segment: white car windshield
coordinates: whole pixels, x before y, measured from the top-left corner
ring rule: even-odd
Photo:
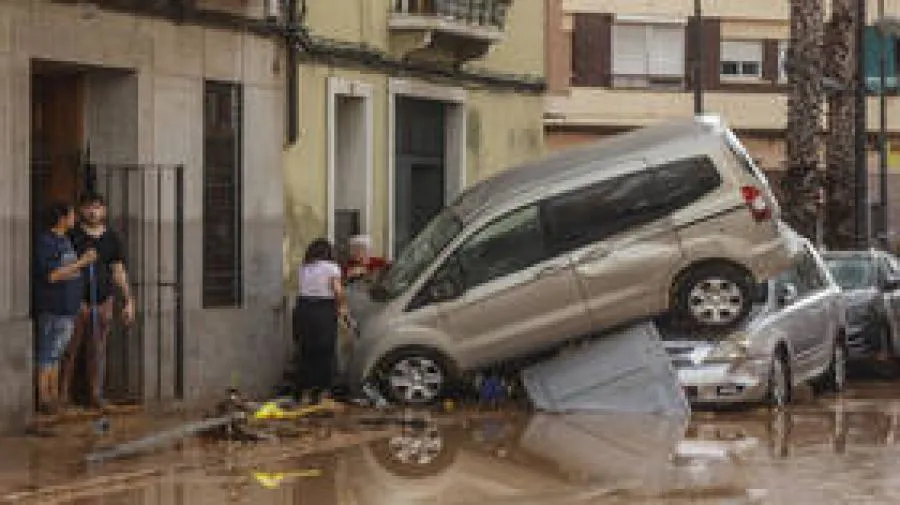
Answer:
[[[390,299],[400,295],[432,264],[437,257],[461,231],[463,226],[451,207],[443,211],[430,222],[401,252],[393,263],[390,269],[386,271],[375,288],[374,294],[378,298],[385,298]]]

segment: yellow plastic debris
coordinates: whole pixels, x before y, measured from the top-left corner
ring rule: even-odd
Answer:
[[[281,486],[284,480],[289,479],[301,478],[318,477],[322,476],[322,471],[318,469],[309,469],[300,471],[273,473],[255,472],[254,475],[255,480],[262,486],[268,489],[276,489]]]

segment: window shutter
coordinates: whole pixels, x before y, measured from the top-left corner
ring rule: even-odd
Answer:
[[[701,41],[703,49],[703,69],[704,87],[707,89],[715,89],[719,87],[720,83],[720,61],[721,23],[719,19],[715,18],[704,18],[701,27]]]
[[[778,40],[767,39],[763,43],[763,54],[762,75],[764,79],[776,83],[780,80],[780,53]]]
[[[718,87],[720,82],[720,66],[721,60],[720,21],[716,18],[704,18],[700,25],[700,43],[702,50],[702,84],[705,89],[714,89]],[[685,31],[685,62],[684,69],[686,77],[686,86],[693,89],[694,73],[693,64],[697,51],[694,32],[697,21],[691,18]]]
[[[616,24],[612,30],[612,70],[614,75],[647,75],[649,70],[648,65],[648,38],[646,25]]]
[[[761,42],[753,41],[723,41],[721,44],[721,61],[748,62],[762,62],[763,51]]]
[[[582,13],[574,16],[572,48],[572,86],[607,87],[611,84],[610,72],[611,50],[611,32],[612,16],[607,14]]]
[[[648,31],[648,74],[658,76],[681,76],[684,66],[684,49],[685,39],[683,26],[649,26]]]

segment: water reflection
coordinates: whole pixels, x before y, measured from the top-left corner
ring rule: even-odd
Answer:
[[[895,503],[900,489],[890,470],[900,453],[896,446],[900,402],[853,400],[814,403],[775,414],[766,410],[696,414],[690,424],[676,419],[646,415],[525,414],[521,413],[439,417],[409,412],[407,418],[419,419],[372,441],[313,456],[296,457],[275,447],[192,448],[192,465],[76,489],[52,498],[60,503],[149,504],[157,505],[243,503],[258,505],[398,505],[428,503],[452,504],[661,503],[812,503],[821,504],[854,502],[855,485],[869,490],[864,503]]]

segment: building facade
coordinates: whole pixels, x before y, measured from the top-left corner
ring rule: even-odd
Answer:
[[[260,395],[279,378],[289,340],[283,337],[284,304],[282,291],[284,70],[282,40],[269,26],[263,0],[128,1],[37,1],[0,3],[0,429],[20,427],[33,411],[33,368],[34,336],[30,312],[32,236],[41,228],[40,210],[52,200],[73,200],[86,190],[98,190],[109,199],[111,226],[122,234],[140,316],[132,329],[117,328],[110,342],[108,390],[111,400],[198,404],[220,399],[232,383]]]
[[[335,240],[341,252],[348,236],[361,232],[372,236],[375,252],[391,258],[431,217],[467,185],[503,169],[543,154],[543,4],[528,0],[484,0],[473,2],[458,0],[337,0],[330,2],[308,2],[305,20],[310,35],[300,61],[297,141],[287,149],[285,184],[286,211],[285,268],[289,290],[297,285],[293,275],[308,242],[321,235]]]
[[[785,64],[790,38],[789,2],[778,0],[757,0],[750,2],[724,2],[701,0],[702,14],[699,31],[699,44],[695,43],[694,0],[546,0],[548,91],[545,122],[547,148],[556,149],[667,119],[690,117],[694,112],[693,85],[693,63],[698,56],[702,64],[703,111],[722,115],[747,146],[760,166],[775,178],[786,168],[787,78]],[[866,28],[866,71],[871,93],[868,103],[868,122],[871,142],[870,163],[873,173],[877,170],[876,136],[879,130],[878,100],[874,93],[880,81],[878,38],[874,26]],[[896,36],[889,36],[886,45],[888,61],[888,140],[894,146],[900,138],[900,101],[897,97]],[[885,0],[885,14],[900,16],[900,1]],[[892,174],[890,195],[900,201],[900,179]],[[875,4],[869,3],[867,24],[872,25],[877,14]],[[877,178],[870,183],[870,199],[878,201]],[[900,166],[892,156],[890,171],[900,175]],[[900,223],[900,212],[891,213],[894,223]]]

